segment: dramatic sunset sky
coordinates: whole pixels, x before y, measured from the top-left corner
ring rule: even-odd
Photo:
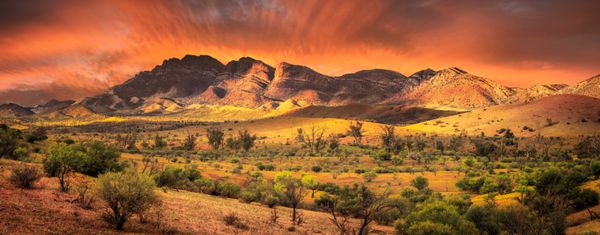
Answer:
[[[600,1],[589,0],[485,1],[391,1],[367,0],[361,1],[295,0],[285,1],[267,0],[245,1],[120,1],[0,0],[0,103],[13,102],[29,105],[55,98],[62,99],[75,99],[98,93],[160,63],[166,58],[181,57],[187,54],[208,54],[224,62],[244,56],[250,56],[264,61],[274,66],[283,61],[305,65],[325,74],[338,75],[363,69],[380,68],[395,70],[407,75],[424,68],[440,69],[445,67],[456,66],[477,75],[491,78],[505,85],[526,87],[538,83],[575,83],[600,73]]]

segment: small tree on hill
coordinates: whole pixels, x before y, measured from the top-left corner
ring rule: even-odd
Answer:
[[[167,144],[163,137],[162,137],[157,134],[156,135],[154,139],[154,148],[157,149],[162,149],[166,147],[167,145]]]
[[[314,198],[314,195],[319,183],[315,176],[311,175],[304,175],[301,180],[303,185],[312,191],[311,194],[311,198]]]
[[[241,145],[242,149],[244,149],[244,151],[249,151],[255,144],[255,140],[257,139],[256,135],[251,135],[247,130],[243,130],[238,133],[238,140]]]
[[[389,153],[394,151],[394,146],[396,142],[395,130],[394,126],[388,125],[387,125],[382,128],[383,133],[380,136],[382,143],[382,145],[386,151],[387,152]]]
[[[362,128],[363,126],[363,122],[358,121],[356,122],[351,122],[348,130],[348,135],[352,136],[354,139],[354,143],[358,145],[360,145],[362,142],[363,132]]]
[[[309,130],[304,136],[302,139],[303,141],[309,149],[313,152],[318,152],[322,150],[325,147],[326,143],[326,139],[322,136],[324,136],[325,131],[322,127],[317,127],[313,125]]]
[[[186,150],[190,151],[194,149],[196,145],[196,137],[192,134],[188,134],[186,138],[182,147],[185,151]]]
[[[275,190],[280,193],[284,196],[284,200],[291,206],[293,210],[292,217],[292,222],[297,223],[297,214],[296,210],[302,201],[305,194],[305,190],[304,186],[300,180],[293,177],[290,171],[284,171],[276,175],[275,180]]]
[[[47,155],[46,159],[44,161],[44,170],[48,176],[53,176],[58,177],[61,191],[67,191],[69,187],[66,178],[74,171],[79,168],[81,164],[81,160],[85,157],[84,153],[76,149],[74,145],[55,144],[50,146]]]
[[[222,146],[224,137],[224,133],[221,129],[217,128],[210,128],[206,130],[207,132],[207,136],[209,145],[215,150],[218,150]]]

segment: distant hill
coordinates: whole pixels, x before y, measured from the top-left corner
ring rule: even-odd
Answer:
[[[368,120],[381,123],[392,124],[411,124],[446,116],[457,114],[459,112],[437,110],[425,108],[415,107],[376,105],[354,104],[349,105],[335,106],[311,106],[295,110],[285,114],[284,116],[299,117],[322,118],[336,118],[349,119]]]
[[[35,114],[34,112],[29,109],[13,103],[9,103],[7,104],[0,104],[0,117],[22,117],[29,116]]]
[[[510,128],[517,135],[529,136],[539,133],[550,136],[555,136],[590,134],[600,134],[600,99],[586,96],[574,95],[553,95],[525,103],[517,104],[507,104],[478,109],[468,112],[432,120],[406,127],[411,129],[450,134],[459,134],[464,131],[473,136],[483,132],[487,135],[492,135],[501,128]]]
[[[33,112],[38,113],[46,113],[63,109],[75,103],[75,101],[71,100],[65,100],[61,101],[54,99],[53,99],[42,105],[35,106],[32,110]]]

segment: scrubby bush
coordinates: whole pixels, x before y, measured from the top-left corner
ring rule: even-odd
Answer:
[[[416,176],[411,182],[411,186],[415,187],[416,188],[420,191],[426,189],[428,186],[428,180],[425,178],[421,176]]]
[[[241,186],[238,185],[234,183],[229,182],[225,182],[223,183],[219,183],[217,189],[218,196],[219,195],[223,197],[236,198],[238,198],[237,197],[241,191]]]
[[[11,175],[9,179],[12,184],[20,188],[28,189],[32,188],[33,184],[38,181],[41,177],[42,176],[40,172],[39,172],[37,168],[30,166],[32,167],[17,167],[13,169]]]
[[[381,152],[376,154],[372,157],[376,160],[384,161],[388,161],[392,159],[392,156],[390,152]]]
[[[102,175],[98,178],[96,191],[100,199],[104,200],[110,212],[105,214],[105,219],[115,225],[115,229],[122,230],[125,223],[132,215],[142,213],[151,207],[157,200],[154,190],[154,181],[148,176],[128,172],[120,173],[111,172]]]
[[[363,174],[363,179],[367,182],[371,182],[375,179],[377,178],[377,173],[373,171],[370,171]]]

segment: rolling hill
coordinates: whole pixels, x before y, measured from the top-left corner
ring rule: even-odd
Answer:
[[[447,111],[416,107],[395,106],[356,104],[349,104],[351,105],[333,106],[311,106],[291,111],[283,116],[299,117],[322,118],[334,118],[349,119],[368,120],[381,123],[392,124],[409,124],[416,123],[437,118],[456,114],[458,112],[452,111]]]
[[[408,126],[406,128],[416,130],[449,134],[459,134],[465,130],[468,134],[476,135],[482,132],[488,135],[492,135],[501,128],[510,128],[516,135],[525,136],[531,136],[539,133],[548,136],[571,136],[595,134],[600,133],[600,99],[577,95],[555,95],[538,99],[531,102],[516,104],[508,104],[473,110],[474,111],[436,119]]]

